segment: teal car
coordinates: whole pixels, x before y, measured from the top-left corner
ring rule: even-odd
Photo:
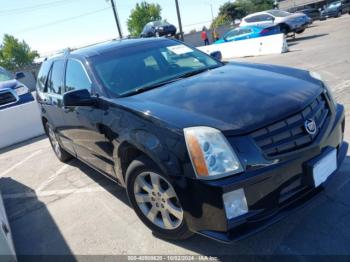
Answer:
[[[257,25],[251,26],[245,26],[239,27],[227,32],[221,39],[217,40],[214,44],[218,44],[235,41],[244,40],[248,39],[261,37],[275,34],[279,34],[281,33],[280,28],[280,26],[274,25],[267,25],[261,26]]]

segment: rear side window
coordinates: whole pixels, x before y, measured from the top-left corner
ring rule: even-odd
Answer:
[[[63,60],[58,60],[54,62],[51,70],[51,74],[50,79],[48,83],[48,93],[55,94],[62,94],[63,80],[64,73],[65,61]]]
[[[76,90],[86,89],[90,91],[91,89],[91,82],[83,66],[79,61],[73,60],[68,60],[66,71],[65,91],[67,92],[71,91]]]
[[[253,16],[245,19],[246,22],[250,23],[254,22],[258,22],[259,20],[259,15],[257,16]]]
[[[239,31],[239,35],[248,34],[252,32],[252,30],[250,29],[240,29]]]
[[[261,15],[260,18],[259,22],[260,21],[273,21],[273,17],[269,15]]]
[[[47,81],[51,66],[52,63],[48,61],[44,61],[42,65],[38,74],[37,80],[36,87],[39,92],[45,92],[48,90],[45,90],[46,85],[46,81]]]

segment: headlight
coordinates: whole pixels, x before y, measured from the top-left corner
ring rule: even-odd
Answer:
[[[29,92],[29,89],[28,88],[24,86],[20,86],[20,87],[15,88],[15,91],[18,96],[25,94]]]
[[[328,85],[324,82],[322,77],[319,73],[315,72],[310,72],[310,76],[315,79],[321,81],[323,84],[324,89],[325,87],[326,92],[328,95],[330,99],[333,103],[336,108],[337,104],[337,103],[334,97],[333,93]]]
[[[209,127],[191,127],[184,129],[185,138],[189,154],[195,171],[198,178],[207,179],[212,179],[238,173],[244,171],[241,164],[232,148],[226,139],[220,131]]]

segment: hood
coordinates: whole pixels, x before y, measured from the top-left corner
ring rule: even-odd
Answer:
[[[14,79],[12,80],[4,81],[0,82],[0,89],[2,89],[7,88],[12,89],[16,88],[19,84],[20,83],[16,80]]]
[[[303,109],[322,92],[323,88],[319,81],[312,79],[307,71],[275,66],[239,63],[231,63],[219,68],[142,93],[134,96],[117,99],[118,103],[124,106],[157,119],[177,128],[183,128],[193,126],[210,126],[225,131],[231,131],[235,133],[243,133],[252,131],[280,120]]]

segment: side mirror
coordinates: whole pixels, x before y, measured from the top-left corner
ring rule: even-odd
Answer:
[[[217,60],[221,61],[222,59],[222,53],[219,51],[215,51],[211,53],[210,52],[210,56],[216,59]]]
[[[20,79],[25,78],[25,74],[22,72],[16,72],[15,77],[15,79],[19,80]]]
[[[92,97],[87,89],[84,89],[80,90],[76,90],[68,92],[63,95],[63,102],[64,106],[70,107],[79,106],[91,106],[95,105],[97,101],[96,98]]]

